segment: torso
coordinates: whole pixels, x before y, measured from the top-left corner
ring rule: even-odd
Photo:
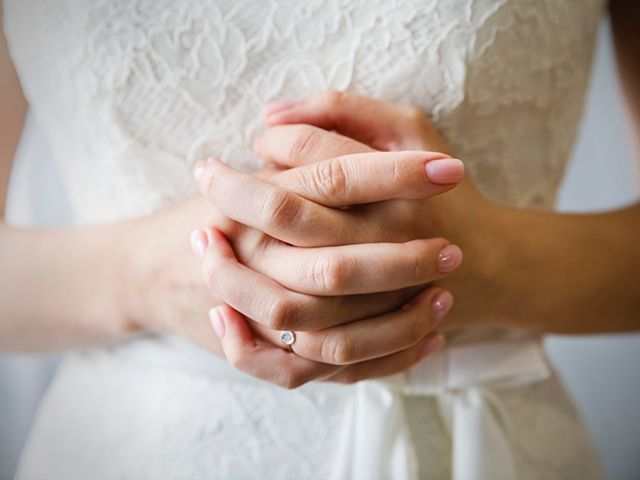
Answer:
[[[553,0],[514,1],[358,0],[289,1],[225,0],[146,1],[140,0],[8,0],[5,14],[8,39],[30,105],[48,136],[67,181],[73,206],[82,224],[151,212],[175,203],[194,193],[189,167],[196,161],[212,153],[239,167],[252,170],[261,164],[249,147],[262,127],[259,114],[264,103],[275,99],[304,97],[333,87],[422,107],[467,163],[476,182],[485,193],[506,204],[551,208],[566,164],[581,113],[595,34],[603,0],[557,2]]]
[[[552,209],[581,115],[596,31],[604,0],[350,0],[181,0],[5,0],[5,29],[13,57],[32,111],[48,138],[64,177],[77,223],[89,224],[151,213],[180,202],[195,193],[191,172],[192,163],[212,154],[246,171],[261,165],[249,146],[262,128],[259,112],[266,101],[301,98],[328,89],[347,90],[421,107],[454,148],[482,192],[500,202],[521,207]],[[223,363],[177,340],[160,338],[89,352],[69,359],[43,407],[23,470],[25,477],[108,475],[143,476],[174,475],[240,477],[260,470],[265,476],[324,477],[348,390],[320,385],[291,395],[237,376]],[[544,428],[522,423],[515,436],[520,458],[537,464],[540,477],[562,477],[566,465],[558,462],[581,453],[586,441],[568,404],[559,394],[545,406],[529,404],[526,390],[509,407],[517,422],[535,416]],[[416,439],[426,453],[421,462],[434,477],[447,476],[450,447],[433,399],[411,399],[408,417],[421,420]],[[575,441],[570,448],[554,439],[553,422]],[[559,461],[545,465],[546,446],[554,446]],[[283,408],[290,413],[284,423],[273,422]],[[79,451],[87,461],[69,470]],[[284,461],[296,457],[294,470]],[[61,434],[67,439],[52,447]],[[131,418],[138,427],[132,435]],[[156,428],[159,417],[167,424]]]

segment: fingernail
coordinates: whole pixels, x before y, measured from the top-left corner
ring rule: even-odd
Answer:
[[[442,335],[438,334],[438,335],[434,337],[425,343],[420,350],[419,355],[420,358],[423,358],[437,351],[443,347],[445,343],[445,339]]]
[[[432,313],[434,322],[440,322],[452,308],[454,301],[454,299],[451,293],[447,291],[443,291],[436,297],[432,303]]]
[[[223,339],[225,332],[225,327],[223,319],[218,307],[210,310],[209,313],[210,321],[215,332],[218,338],[221,340]]]
[[[199,161],[194,165],[193,170],[193,175],[197,182],[198,181],[202,178],[206,167],[206,162],[204,161]]]
[[[292,100],[285,100],[281,101],[273,102],[267,104],[264,108],[263,113],[265,117],[287,110],[295,106],[299,102]]]
[[[462,161],[455,159],[445,158],[447,159],[433,160],[428,162],[425,167],[427,176],[430,182],[435,184],[444,185],[455,184],[462,180],[464,176],[464,165]]]
[[[458,267],[462,262],[463,258],[463,254],[461,249],[456,245],[451,244],[445,247],[439,252],[438,263],[438,268],[440,273],[448,273],[452,271]]]
[[[204,255],[205,251],[208,245],[208,239],[206,234],[203,230],[196,229],[191,232],[190,236],[190,240],[193,251],[197,258],[201,260]]]

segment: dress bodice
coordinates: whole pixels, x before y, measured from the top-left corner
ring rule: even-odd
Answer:
[[[301,98],[329,89],[347,90],[421,107],[452,145],[481,190],[494,199],[514,206],[552,208],[581,115],[597,26],[605,0],[4,0],[5,32],[29,105],[48,139],[65,181],[78,223],[94,223],[150,213],[180,202],[196,192],[190,167],[210,154],[247,171],[261,166],[250,146],[263,127],[260,112],[266,101]],[[247,384],[224,362],[170,337],[152,338],[74,356],[66,362],[45,405],[23,469],[24,478],[35,478],[33,471],[71,479],[66,468],[103,477],[179,478],[157,472],[190,472],[186,477],[244,478],[260,472],[266,478],[413,478],[416,458],[434,477],[449,469],[453,478],[514,478],[515,458],[541,466],[532,477],[568,478],[545,451],[537,456],[521,445],[556,451],[574,442],[564,440],[568,424],[548,395],[523,410],[528,390],[522,392],[517,408],[504,409],[491,388],[538,382],[549,375],[536,337],[513,338],[504,334],[484,343],[458,341],[395,382],[361,382],[354,387],[336,387],[334,404],[327,384],[314,384],[290,396],[262,384]],[[560,434],[529,442],[542,418],[550,418]],[[419,424],[425,426],[415,459],[407,431]],[[404,397],[433,397],[431,404],[423,400],[404,411]],[[519,429],[512,434],[505,431],[509,411]],[[175,427],[166,435],[155,427],[164,422]],[[446,420],[448,433],[439,432],[438,417]],[[408,471],[391,474],[393,460]],[[58,413],[74,409],[70,417]]]
[[[262,128],[259,112],[267,100],[301,98],[328,89],[342,89],[422,107],[455,148],[483,192],[499,201],[518,206],[552,208],[580,117],[596,30],[604,0],[567,1],[543,0],[314,0],[181,0],[5,0],[5,27],[12,54],[31,108],[46,134],[63,173],[75,213],[82,224],[153,212],[195,193],[190,168],[197,160],[213,154],[247,171],[261,164],[249,146]]]

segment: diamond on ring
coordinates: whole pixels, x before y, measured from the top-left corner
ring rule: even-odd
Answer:
[[[293,331],[289,330],[283,330],[280,335],[281,341],[291,349],[291,347],[294,343],[296,339],[295,337],[295,333]]]

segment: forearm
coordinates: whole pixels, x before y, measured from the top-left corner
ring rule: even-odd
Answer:
[[[514,210],[506,210],[498,235],[504,236],[496,248],[495,270],[486,276],[486,283],[480,286],[484,294],[484,323],[554,333],[583,333],[616,332],[640,329],[640,204],[631,207],[610,213],[586,215],[572,215]]]
[[[640,203],[628,208],[602,214],[568,215],[551,213],[512,211],[506,215],[504,226],[509,242],[500,249],[503,256],[495,276],[497,300],[495,310],[499,323],[548,332],[567,333],[613,332],[640,329]],[[640,5],[635,0],[614,0],[610,8],[613,36],[620,79],[630,121],[636,138],[640,138],[640,47],[637,27],[640,16]]]
[[[18,229],[4,225],[0,226],[0,351],[40,351],[107,341],[121,337],[133,328],[126,315],[122,287],[125,283],[123,243],[126,223],[98,227],[54,230]]]

